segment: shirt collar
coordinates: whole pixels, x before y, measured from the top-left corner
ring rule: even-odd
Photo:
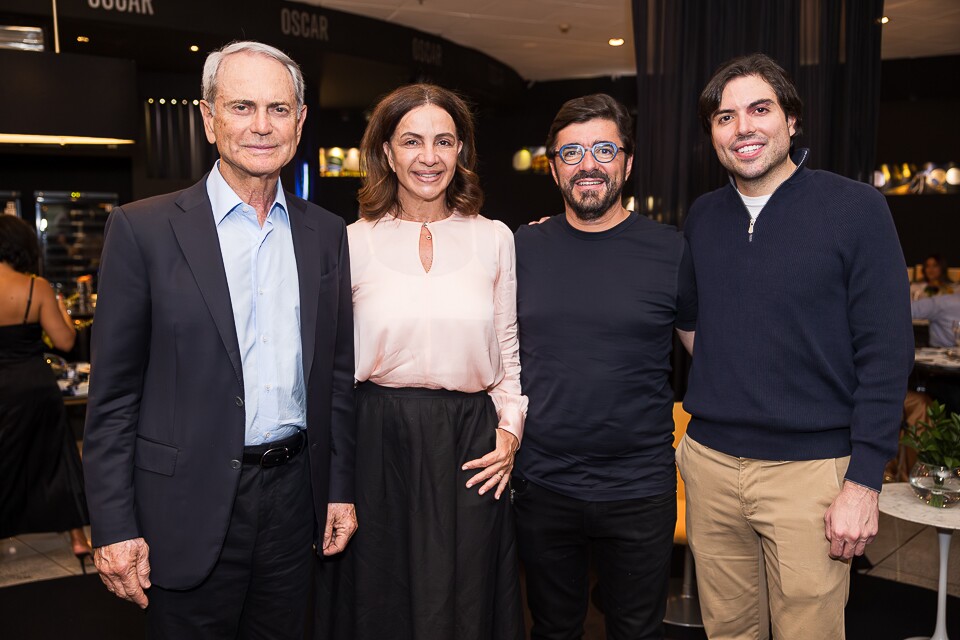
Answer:
[[[228,214],[239,205],[244,203],[227,183],[219,170],[220,161],[217,160],[207,179],[206,188],[212,207],[215,222],[218,226]],[[278,177],[274,207],[279,205],[286,213],[288,209],[284,193],[280,179]]]

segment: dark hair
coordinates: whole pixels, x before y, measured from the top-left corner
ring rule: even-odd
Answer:
[[[922,269],[924,281],[928,281],[928,276],[926,272],[926,262],[932,259],[936,261],[941,270],[941,281],[946,282],[952,282],[948,273],[948,266],[946,260],[939,254],[935,253],[927,256],[924,260]]]
[[[546,147],[548,157],[553,158],[556,154],[555,146],[557,137],[560,131],[570,125],[582,123],[597,119],[612,120],[616,125],[622,142],[621,149],[627,156],[632,156],[634,151],[633,130],[632,119],[626,107],[609,95],[600,93],[584,96],[570,100],[564,103],[552,122],[547,138]]]
[[[743,76],[757,76],[771,86],[786,117],[795,117],[794,132],[791,141],[802,133],[802,103],[795,86],[786,71],[767,55],[759,53],[749,55],[733,59],[720,66],[701,93],[698,103],[698,112],[701,123],[705,131],[710,134],[712,129],[711,124],[712,118],[720,106],[723,91],[730,81]]]
[[[39,247],[36,233],[32,227],[15,216],[0,214],[0,261],[8,264],[15,270],[21,273],[37,273],[39,265]]]
[[[365,173],[362,186],[358,193],[358,199],[361,217],[376,220],[386,213],[399,208],[397,175],[390,168],[384,146],[392,137],[399,123],[407,113],[420,106],[433,105],[445,110],[453,119],[458,139],[462,144],[453,178],[446,190],[446,206],[467,216],[479,213],[483,202],[483,194],[476,171],[477,158],[474,137],[474,121],[470,110],[465,101],[453,92],[435,85],[422,83],[400,87],[381,99],[374,109],[361,142],[360,151],[361,168]]]

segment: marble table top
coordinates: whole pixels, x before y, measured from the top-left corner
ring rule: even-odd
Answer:
[[[879,508],[881,512],[902,519],[943,529],[949,529],[960,530],[960,505],[944,508],[933,507],[926,504],[917,497],[909,483],[884,483],[879,499]]]

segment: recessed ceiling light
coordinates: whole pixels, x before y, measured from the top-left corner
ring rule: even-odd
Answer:
[[[881,24],[885,24],[889,23],[890,19],[888,18],[890,17],[884,16],[879,19],[879,23]]]
[[[198,52],[199,50],[199,46],[197,45],[191,45],[189,48],[191,52]]]
[[[76,40],[77,40],[78,43],[89,43],[90,39],[86,36],[77,36]]]
[[[622,46],[625,42],[623,38],[612,38],[608,40],[608,44],[611,46],[616,47]]]

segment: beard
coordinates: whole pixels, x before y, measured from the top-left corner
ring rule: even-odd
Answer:
[[[615,204],[619,204],[623,186],[623,180],[614,176],[610,176],[599,170],[592,171],[579,171],[568,181],[562,185],[561,190],[562,196],[565,202],[571,209],[579,220],[586,222],[596,220],[604,216]],[[593,179],[602,180],[607,188],[601,193],[592,192],[585,194],[578,200],[574,192],[574,186],[575,182],[582,179]]]
[[[733,144],[721,152],[718,149],[718,157],[722,166],[741,183],[763,184],[773,176],[779,176],[782,169],[790,163],[790,137],[772,135],[766,136],[751,135],[747,137],[738,137]],[[760,139],[766,146],[764,157],[754,162],[745,162],[738,159],[732,150],[744,142]],[[786,176],[780,178],[781,182]]]

